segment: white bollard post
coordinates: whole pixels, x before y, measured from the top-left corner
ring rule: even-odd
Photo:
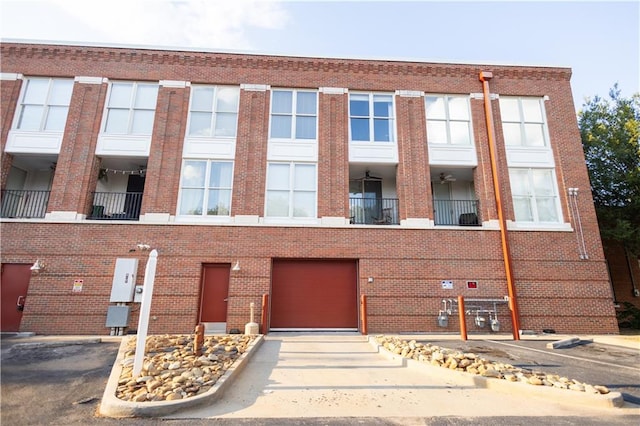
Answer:
[[[148,261],[146,265],[141,305],[138,324],[137,337],[132,377],[137,378],[142,370],[149,319],[155,276],[158,252],[155,249],[150,252]]]

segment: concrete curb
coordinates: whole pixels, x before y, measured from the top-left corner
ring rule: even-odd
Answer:
[[[66,340],[54,341],[33,342],[19,343],[15,344],[9,348],[9,352],[27,349],[44,348],[51,348],[74,345],[95,344],[103,342],[101,338],[87,338],[85,339]]]
[[[425,371],[430,375],[445,380],[449,380],[460,386],[471,386],[493,390],[504,393],[514,394],[516,391],[524,397],[531,396],[547,399],[561,403],[582,406],[609,408],[618,408],[624,405],[622,394],[618,392],[612,392],[598,395],[564,389],[560,389],[546,386],[537,386],[519,382],[510,382],[502,379],[486,377],[436,366],[423,362],[403,357],[389,351],[377,342],[374,336],[369,336],[369,343],[375,348],[377,352],[389,359],[399,361],[403,367]]]
[[[101,416],[118,418],[127,417],[152,417],[170,414],[185,408],[190,408],[214,402],[229,387],[244,368],[257,349],[264,342],[264,337],[260,334],[248,347],[247,349],[217,381],[212,388],[202,394],[181,400],[144,402],[133,402],[121,400],[116,397],[116,392],[122,369],[122,363],[127,346],[126,339],[122,339],[119,351],[115,361],[98,411]]]

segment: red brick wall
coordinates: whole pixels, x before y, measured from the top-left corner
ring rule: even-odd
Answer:
[[[2,221],[2,262],[32,262],[39,257],[48,265],[44,273],[32,277],[21,329],[41,333],[106,333],[105,322],[115,257],[140,257],[138,280],[142,282],[147,253],[131,252],[137,242],[149,243],[160,252],[150,332],[191,332],[197,320],[202,263],[241,263],[241,271],[231,273],[227,328],[244,329],[250,301],[260,306],[262,294],[269,293],[272,258],[359,259],[359,293],[367,295],[369,332],[440,331],[435,320],[443,299],[458,296],[500,298],[507,294],[498,230],[404,229],[400,227],[306,227],[189,225],[128,223],[61,223]],[[589,259],[580,261],[575,232],[509,231],[522,328],[537,330],[550,327],[558,332],[615,333],[617,329],[605,262],[596,222],[569,84],[570,70],[561,68],[491,66],[278,57],[132,49],[39,46],[5,43],[0,46],[3,72],[15,72],[30,76],[92,76],[123,80],[173,80],[213,84],[258,84],[297,88],[337,87],[370,91],[416,90],[431,93],[469,94],[483,91],[478,75],[481,70],[492,70],[491,91],[503,95],[549,96],[546,107],[565,222],[571,221],[566,188],[580,187],[578,199]],[[78,159],[81,164],[77,174],[56,177],[51,197],[57,210],[88,210],[99,163],[94,154],[106,86],[76,85],[60,159],[66,170]],[[176,208],[189,89],[160,88],[142,212],[174,212]],[[235,163],[232,212],[239,215],[263,215],[270,91],[241,91]],[[319,94],[318,216],[346,217],[348,209],[348,95]],[[400,159],[397,182],[402,217],[431,217],[428,157],[426,148],[423,99],[396,97]],[[472,100],[472,119],[479,162],[474,177],[483,220],[497,219],[488,155],[482,100]],[[507,220],[513,217],[498,103],[492,100],[502,193]],[[18,97],[2,85],[2,111],[13,108]],[[499,313],[503,330],[509,332],[509,316],[503,305]],[[85,280],[82,293],[71,292],[74,278]],[[479,290],[464,289],[465,280],[479,280]],[[442,290],[441,280],[454,280],[454,290]],[[455,331],[456,321],[453,317],[447,331]],[[2,146],[6,145],[7,131],[3,127]],[[137,315],[135,311],[130,324],[135,327]],[[11,117],[2,113],[3,125]]]

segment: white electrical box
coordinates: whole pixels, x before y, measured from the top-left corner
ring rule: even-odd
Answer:
[[[129,302],[133,301],[134,292],[138,263],[138,259],[128,258],[117,258],[114,273],[110,298],[110,302]]]

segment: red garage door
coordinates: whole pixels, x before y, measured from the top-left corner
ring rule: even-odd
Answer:
[[[355,260],[273,260],[270,330],[317,329],[354,330],[358,329],[357,278],[357,265]]]

